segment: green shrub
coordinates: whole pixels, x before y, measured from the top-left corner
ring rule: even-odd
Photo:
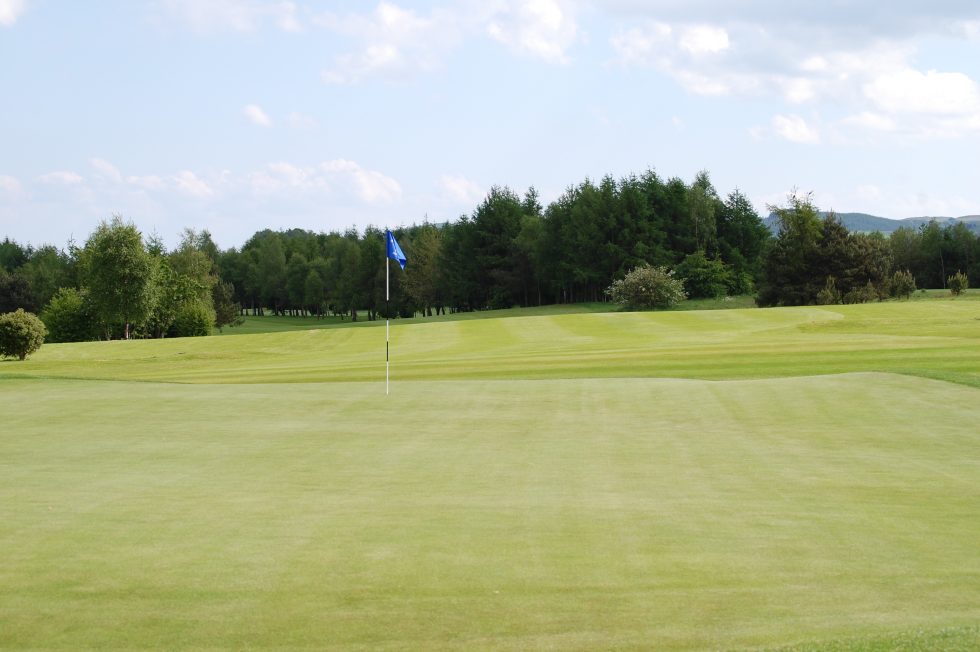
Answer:
[[[26,312],[22,308],[13,312],[0,315],[0,355],[5,356],[16,357],[22,360],[40,348],[47,332],[43,323],[35,314]]]
[[[832,276],[827,276],[824,288],[816,295],[816,303],[819,305],[830,305],[842,303],[842,296],[836,284],[836,279]]]
[[[622,279],[617,280],[605,291],[612,301],[629,309],[665,308],[684,300],[686,296],[682,281],[674,277],[673,272],[664,267],[653,267],[646,265],[632,270]]]
[[[48,331],[47,342],[73,342],[88,341],[98,339],[99,332],[97,320],[91,307],[86,291],[67,287],[58,290],[40,316]]]
[[[714,298],[725,295],[730,281],[731,274],[729,269],[720,259],[709,259],[703,250],[699,250],[694,253],[688,255],[676,268],[677,277],[683,281],[686,294],[691,298]]]
[[[727,295],[732,297],[736,296],[753,294],[755,290],[755,286],[752,276],[748,273],[744,271],[737,271],[733,269],[728,276],[728,280],[726,281]]]
[[[898,270],[892,276],[889,289],[890,294],[892,297],[909,299],[911,295],[916,289],[915,279],[909,270]]]
[[[878,291],[870,280],[865,286],[855,287],[844,295],[842,301],[846,304],[867,303],[881,299],[880,298]]]
[[[175,337],[205,336],[210,335],[215,323],[215,312],[210,306],[198,301],[191,301],[183,303],[177,310],[175,318],[168,332],[168,336]]]
[[[947,285],[953,296],[958,296],[969,287],[968,276],[959,270],[958,272],[947,279]]]

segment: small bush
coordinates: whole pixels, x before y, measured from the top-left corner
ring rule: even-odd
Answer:
[[[632,270],[622,279],[617,280],[605,291],[612,301],[629,309],[666,308],[684,300],[686,296],[682,281],[674,277],[673,272],[664,267],[653,267],[646,265]]]
[[[702,249],[687,256],[676,268],[677,277],[683,281],[687,296],[691,298],[715,298],[725,295],[730,281],[730,270],[721,260],[708,258]]]
[[[827,305],[840,304],[842,300],[841,294],[837,287],[835,278],[831,276],[826,277],[825,287],[816,295],[816,303],[819,305]]]
[[[947,279],[947,285],[953,296],[958,296],[969,287],[968,276],[959,270],[958,272]]]
[[[856,287],[848,292],[843,297],[843,303],[847,304],[866,303],[879,300],[879,292],[870,280],[864,287]]]
[[[737,271],[733,269],[729,275],[726,283],[727,295],[731,297],[742,295],[754,294],[755,288],[754,283],[751,275],[744,271]]]
[[[22,360],[39,349],[43,343],[47,331],[42,321],[35,314],[26,312],[22,308],[13,312],[0,315],[0,355],[5,356],[16,357]]]
[[[215,314],[213,308],[198,301],[191,301],[183,304],[178,308],[175,319],[169,330],[168,335],[174,337],[207,336],[211,334],[211,330],[215,323]]]
[[[894,273],[891,279],[889,290],[892,297],[899,298],[909,299],[916,289],[916,284],[913,276],[909,270],[899,270]]]

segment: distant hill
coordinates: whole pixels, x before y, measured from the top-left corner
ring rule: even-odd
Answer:
[[[902,227],[916,229],[932,220],[943,226],[952,225],[958,222],[964,222],[972,232],[980,234],[980,215],[970,215],[958,217],[914,217],[902,219],[892,219],[861,213],[837,213],[838,217],[850,231],[863,232],[871,232],[878,231],[884,234],[889,234]],[[775,233],[778,228],[778,220],[774,213],[763,220],[770,230]],[[825,217],[829,213],[821,212],[821,217]]]

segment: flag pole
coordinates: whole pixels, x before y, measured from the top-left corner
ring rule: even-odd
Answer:
[[[390,367],[389,352],[390,320],[390,259],[394,258],[399,264],[403,271],[407,261],[404,254],[401,250],[391,231],[386,229],[386,288],[385,297],[386,327],[386,397],[389,393],[389,371]]]
[[[389,336],[390,314],[389,304],[390,296],[390,259],[386,254],[386,340],[386,397],[389,393]]]

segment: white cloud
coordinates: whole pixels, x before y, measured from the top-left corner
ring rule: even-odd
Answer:
[[[939,115],[969,115],[980,114],[980,88],[972,79],[961,73],[945,73],[931,70],[924,73],[910,68],[906,68],[880,75],[864,86],[865,95],[880,109],[893,113],[919,113]]]
[[[96,178],[114,183],[122,183],[122,176],[118,169],[111,163],[101,158],[91,158],[90,163],[96,171]]]
[[[299,167],[286,162],[276,162],[268,164],[265,170],[254,172],[249,175],[249,185],[254,193],[261,195],[269,195],[283,191],[293,192],[298,191],[327,190],[329,186],[327,179],[314,167]]]
[[[369,13],[321,14],[313,21],[316,25],[356,41],[353,49],[336,57],[332,65],[321,72],[323,82],[334,84],[351,84],[373,76],[402,81],[406,76],[440,69],[450,54],[460,46],[465,38],[486,35],[516,52],[555,63],[568,62],[567,52],[580,36],[569,0],[494,0],[490,2],[467,1],[445,6],[438,6],[424,13],[383,0]]]
[[[0,0],[0,25],[5,26],[10,26],[14,24],[23,13],[26,7],[24,0]]]
[[[494,39],[516,51],[540,58],[553,63],[564,63],[568,61],[567,52],[577,39],[578,29],[569,3],[556,0],[516,0],[504,4],[487,26],[487,33]]]
[[[402,193],[401,185],[395,180],[377,171],[365,169],[355,162],[343,159],[336,159],[322,164],[321,168],[328,173],[343,175],[349,178],[353,183],[359,198],[368,203],[390,203],[400,198]]]
[[[752,76],[733,70],[725,64],[731,44],[728,30],[719,26],[702,24],[690,25],[672,25],[657,21],[647,21],[616,33],[609,39],[619,62],[628,66],[649,66],[660,70],[675,78],[689,91],[705,95],[725,95],[750,89],[758,85],[758,81]]]
[[[621,62],[630,65],[641,65],[645,64],[665,66],[669,63],[660,51],[672,41],[673,30],[670,25],[658,22],[653,22],[643,27],[634,27],[623,30],[611,37],[610,41]]]
[[[798,104],[806,102],[814,98],[817,94],[815,82],[809,79],[796,77],[788,79],[782,82],[782,95],[789,103]]]
[[[853,0],[849,2],[811,3],[804,5],[783,0],[734,0],[722,3],[710,0],[602,0],[602,8],[616,17],[632,20],[655,17],[663,22],[696,24],[708,21],[725,24],[761,25],[770,33],[784,34],[793,39],[808,33],[810,42],[820,46],[831,44],[836,46],[861,40],[878,39],[902,39],[918,34],[947,34],[962,31],[962,26],[978,20],[978,11],[973,0],[945,0],[929,3],[918,0],[894,0],[887,11],[881,11],[881,3],[870,0]]]
[[[255,104],[249,104],[243,108],[243,114],[254,124],[265,127],[270,127],[272,122],[268,115],[264,112],[262,108]]]
[[[687,89],[698,94],[721,95],[737,94],[752,96],[773,95],[795,104],[827,97],[840,98],[843,91],[848,95],[860,95],[853,85],[873,73],[891,69],[908,58],[910,50],[892,45],[873,44],[856,50],[814,52],[789,36],[771,33],[761,26],[748,26],[738,23],[731,26],[670,24],[658,21],[647,21],[619,31],[611,37],[610,42],[620,63],[627,66],[647,66],[655,68],[675,78]]]
[[[684,29],[680,36],[678,43],[682,49],[694,55],[715,54],[728,49],[730,45],[727,31],[723,28],[705,25],[699,25]]]
[[[869,111],[865,111],[858,114],[849,116],[843,119],[844,124],[880,131],[891,131],[896,129],[897,125],[895,120],[887,116]]]
[[[196,31],[203,33],[224,31],[247,32],[257,31],[264,23],[270,23],[285,31],[301,31],[302,25],[297,15],[297,5],[290,1],[232,0],[164,0],[161,5],[167,13],[177,20],[186,24]]]
[[[656,12],[633,0],[613,0],[613,9],[630,7],[630,19],[609,39],[618,62],[627,67],[650,67],[673,78],[684,88],[699,95],[773,98],[788,105],[824,104],[847,115],[840,122],[854,129],[888,132],[906,136],[957,137],[980,129],[980,84],[962,71],[919,70],[914,64],[922,39],[928,36],[943,38],[972,38],[977,27],[976,10],[964,4],[925,11],[919,6],[902,8],[892,20],[871,15],[870,5],[857,3],[840,13],[816,6],[806,12],[806,20],[800,20],[800,13],[769,2],[739,2],[740,12],[731,6],[717,7],[696,0],[659,3]],[[817,142],[816,132],[788,118],[780,121],[778,132],[797,142]]]
[[[353,38],[361,43],[356,51],[343,54],[336,58],[332,67],[321,72],[324,82],[337,84],[352,83],[371,76],[398,78],[413,72],[434,70],[440,66],[446,54],[457,46],[461,39],[461,29],[458,18],[449,11],[435,10],[425,17],[386,1],[381,1],[370,15],[352,14],[344,16],[325,14],[317,18],[317,24],[330,30]]]
[[[772,122],[772,126],[775,132],[780,136],[792,142],[806,144],[814,144],[819,143],[820,139],[819,134],[815,129],[809,126],[803,118],[797,115],[778,115],[773,117]]]
[[[72,171],[55,171],[42,175],[38,178],[41,182],[49,184],[57,184],[69,186],[81,184],[84,180],[82,176]]]
[[[813,55],[806,58],[800,65],[801,69],[808,72],[824,72],[828,70],[830,66],[826,58],[819,55]]]
[[[214,196],[214,191],[210,185],[201,179],[193,172],[186,170],[181,170],[173,178],[176,190],[180,193],[187,196],[198,199],[204,199]]]
[[[366,169],[356,162],[344,159],[335,159],[312,166],[299,166],[283,161],[268,164],[265,169],[249,174],[246,179],[249,187],[256,196],[270,196],[283,193],[293,195],[311,193],[338,193],[351,192],[368,204],[380,204],[393,202],[401,197],[402,189],[398,182],[378,171]]]
[[[167,187],[167,183],[162,177],[155,175],[147,175],[145,176],[127,176],[126,179],[127,184],[134,186],[143,190],[147,190],[158,191],[163,190]]]
[[[486,196],[486,192],[485,188],[461,175],[442,175],[440,183],[445,192],[454,200],[460,203],[473,205],[478,203]]]

